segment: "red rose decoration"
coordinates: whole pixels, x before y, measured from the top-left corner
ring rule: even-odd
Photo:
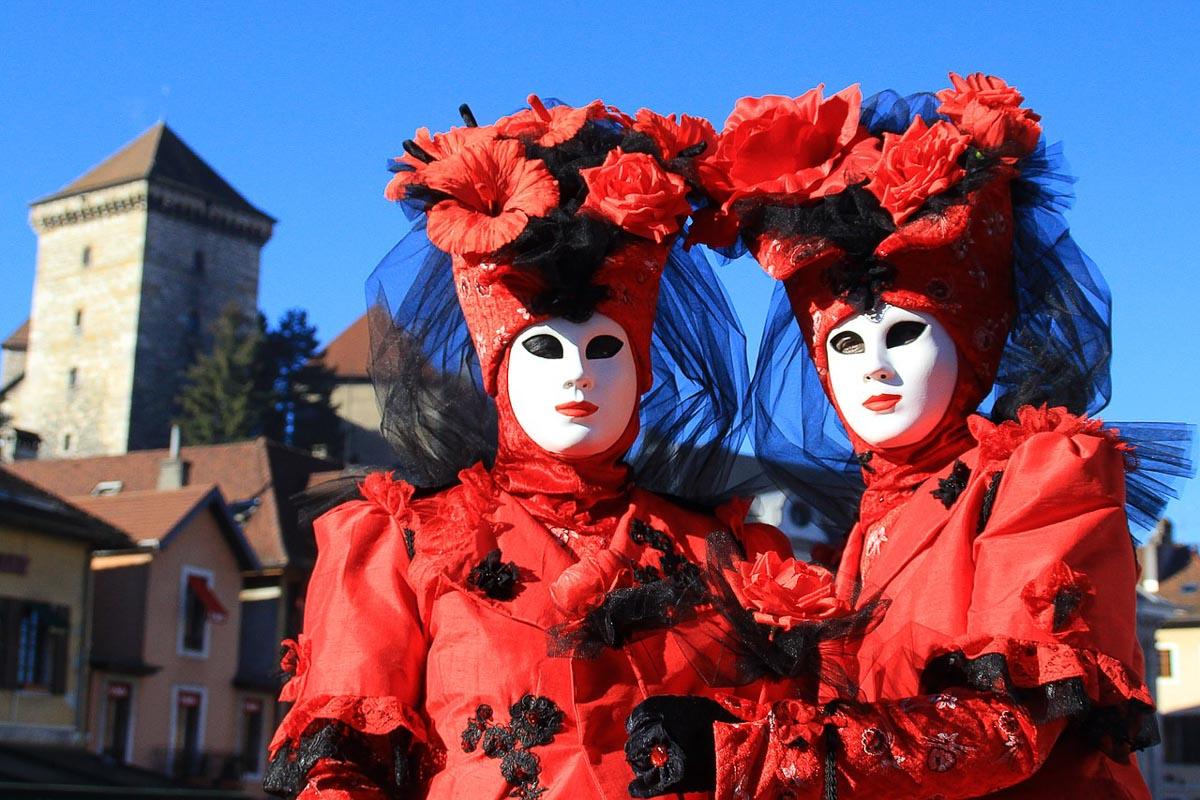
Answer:
[[[580,170],[589,193],[579,211],[606,219],[632,234],[660,243],[679,230],[679,218],[692,210],[686,198],[687,185],[681,176],[664,171],[652,156],[642,153],[625,153],[618,147],[610,151],[601,166]]]
[[[946,191],[962,179],[966,172],[959,164],[959,159],[968,147],[968,137],[946,122],[940,120],[929,127],[921,117],[917,117],[902,135],[883,133],[882,156],[873,178],[867,187],[891,215],[897,227],[920,208],[928,198]]]
[[[766,625],[788,630],[802,623],[826,619],[849,613],[849,609],[835,594],[832,573],[821,567],[790,559],[784,561],[774,552],[768,551],[758,555],[753,564],[742,562],[737,565],[738,575],[730,576],[730,585],[742,606],[753,613],[755,620]]]
[[[428,128],[419,128],[413,138],[413,142],[435,161],[444,159],[457,153],[472,144],[496,138],[496,130],[490,126],[482,127],[463,127],[453,128],[445,133],[431,134]],[[403,200],[407,185],[422,182],[421,175],[427,164],[407,152],[396,160],[411,168],[397,173],[393,176],[385,190],[385,197],[391,201]]]
[[[552,147],[567,141],[574,137],[587,121],[604,117],[607,113],[604,104],[599,99],[579,108],[563,105],[547,108],[537,96],[532,94],[527,98],[531,108],[496,121],[495,128],[499,135],[532,142],[543,147]]]
[[[742,99],[737,102],[718,141],[716,153],[701,166],[700,172],[705,188],[727,208],[742,197],[775,196],[795,204],[842,191],[850,184],[869,179],[879,158],[878,141],[859,126],[861,93],[854,85],[824,100],[820,86],[795,99],[781,96]]]
[[[486,140],[471,144],[447,158],[433,162],[424,168],[421,180],[424,185],[451,196],[429,209],[427,232],[432,243],[442,251],[455,255],[491,253],[512,241],[524,230],[529,218],[544,215],[557,205],[559,197],[558,185],[541,161],[525,158],[522,144],[512,140]]]
[[[658,147],[661,158],[667,161],[677,158],[681,152],[702,143],[706,145],[699,157],[710,156],[714,152],[717,138],[712,124],[704,118],[682,115],[677,123],[674,114],[666,117],[644,108],[638,111],[632,126],[633,130],[649,136]]]
[[[937,96],[942,101],[939,112],[949,117],[982,150],[1013,160],[1029,154],[1036,146],[1041,134],[1040,116],[1031,110],[1019,107],[1024,99],[1020,92],[999,78],[977,72],[965,78],[951,72],[950,78],[954,88],[938,91]]]
[[[412,514],[410,504],[415,492],[414,486],[405,481],[395,479],[390,472],[380,472],[369,473],[359,485],[359,491],[363,498],[379,506],[403,524],[407,523]]]

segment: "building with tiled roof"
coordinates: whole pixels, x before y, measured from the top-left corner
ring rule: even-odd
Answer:
[[[1172,610],[1161,623],[1155,637],[1155,669],[1157,673],[1156,698],[1162,724],[1162,796],[1184,800],[1200,800],[1200,554],[1195,546],[1176,542],[1171,523],[1164,519],[1138,553],[1142,569],[1141,590]]]
[[[94,580],[89,718],[90,748],[116,761],[211,785],[221,776],[258,772],[257,767],[240,768],[244,758],[249,765],[263,762],[266,741],[261,732],[241,746],[247,708],[254,709],[253,727],[261,731],[273,699],[271,691],[237,686],[241,656],[243,575],[258,569],[258,561],[215,484],[197,484],[177,488],[100,492],[70,499],[79,507],[130,534],[132,546],[97,552],[90,565]]]
[[[158,123],[57,191],[31,202],[29,220],[38,238],[34,291],[28,323],[5,341],[0,376],[0,408],[44,457],[114,454],[166,445],[186,367],[207,347],[213,323],[230,307],[252,320],[257,312],[260,250],[271,237],[275,220],[252,204],[163,123]]]
[[[300,526],[296,505],[289,498],[307,488],[309,474],[337,469],[339,464],[260,437],[254,440],[224,444],[180,448],[184,486],[216,485],[228,502],[261,566],[268,570],[292,567],[307,572],[316,553],[310,534]],[[162,466],[171,453],[166,449],[136,451],[122,455],[64,459],[44,459],[21,461],[8,465],[13,472],[63,496],[151,491],[158,488]]]
[[[368,371],[370,352],[370,317],[365,313],[332,340],[322,353],[322,363],[335,375],[335,387],[331,395],[331,401],[340,420],[342,439],[341,446],[345,461],[350,464],[384,466],[391,465],[395,459],[394,453],[380,431],[381,416],[375,392]]]

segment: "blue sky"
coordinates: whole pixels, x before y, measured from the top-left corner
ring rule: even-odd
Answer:
[[[305,307],[326,340],[362,313],[362,279],[405,229],[402,215],[382,199],[386,159],[417,126],[447,127],[465,100],[485,122],[519,107],[529,91],[578,103],[599,97],[622,107],[706,115],[720,125],[736,97],[769,93],[798,94],[821,81],[833,91],[858,81],[867,94],[890,87],[905,93],[943,87],[947,70],[992,72],[1020,88],[1043,119],[1048,138],[1064,141],[1080,197],[1069,217],[1075,237],[1105,273],[1114,294],[1114,399],[1105,416],[1114,420],[1200,421],[1197,301],[1200,271],[1193,254],[1200,180],[1195,42],[1200,36],[1200,5],[1189,3],[928,3],[900,14],[895,3],[571,2],[487,5],[454,2],[356,4],[355,12],[334,12],[324,3],[52,3],[10,0],[0,5],[0,311],[0,337],[28,316],[36,243],[27,221],[27,201],[61,187],[164,116],[173,129],[255,204],[281,220],[263,256],[260,304],[272,318],[291,306]],[[755,269],[735,265],[724,274],[752,343],[758,336],[772,284]],[[1200,488],[1190,487],[1169,509],[1184,539],[1200,540]]]

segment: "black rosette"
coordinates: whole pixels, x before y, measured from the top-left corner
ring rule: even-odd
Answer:
[[[548,698],[527,694],[510,707],[513,733],[523,746],[528,748],[549,743],[562,728],[564,713]]]
[[[627,741],[625,747],[626,759],[634,773],[634,779],[628,787],[632,797],[651,797],[664,794],[694,791],[710,791],[714,788],[716,767],[713,725],[717,721],[736,722],[736,718],[715,702],[704,697],[663,695],[649,698],[638,705],[626,721]]]
[[[468,582],[490,598],[503,601],[512,599],[517,592],[520,575],[519,567],[513,562],[503,563],[500,549],[493,549],[469,573]]]

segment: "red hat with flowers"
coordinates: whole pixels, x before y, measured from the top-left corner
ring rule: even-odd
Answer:
[[[973,378],[975,403],[982,399],[993,383],[1014,309],[1012,282],[1013,218],[1010,182],[1018,174],[1013,164],[1033,150],[1040,134],[1039,116],[1021,107],[1022,95],[998,78],[975,74],[965,78],[951,74],[952,88],[939,92],[937,114],[915,115],[903,132],[873,135],[863,123],[861,95],[856,85],[825,99],[821,86],[797,98],[773,97],[739,100],[701,174],[712,204],[699,214],[693,237],[717,246],[729,245],[739,233],[764,270],[783,282],[821,378],[826,374],[825,342],[831,330],[852,314],[870,312],[881,302],[935,314],[951,334]]]
[[[450,256],[458,299],[480,361],[485,390],[494,396],[504,352],[523,328],[554,316],[582,322],[596,312],[610,317],[627,330],[638,366],[640,390],[651,387],[650,344],[660,280],[669,249],[692,208],[687,198],[698,183],[692,161],[715,141],[715,132],[707,122],[689,117],[665,117],[644,109],[632,118],[598,100],[581,107],[545,104],[536,96],[529,96],[529,108],[485,126],[478,125],[466,105],[460,109],[467,126],[434,135],[424,128],[404,144],[405,154],[392,162],[395,174],[387,188],[387,198],[414,206],[427,214],[427,235],[434,246]]]

